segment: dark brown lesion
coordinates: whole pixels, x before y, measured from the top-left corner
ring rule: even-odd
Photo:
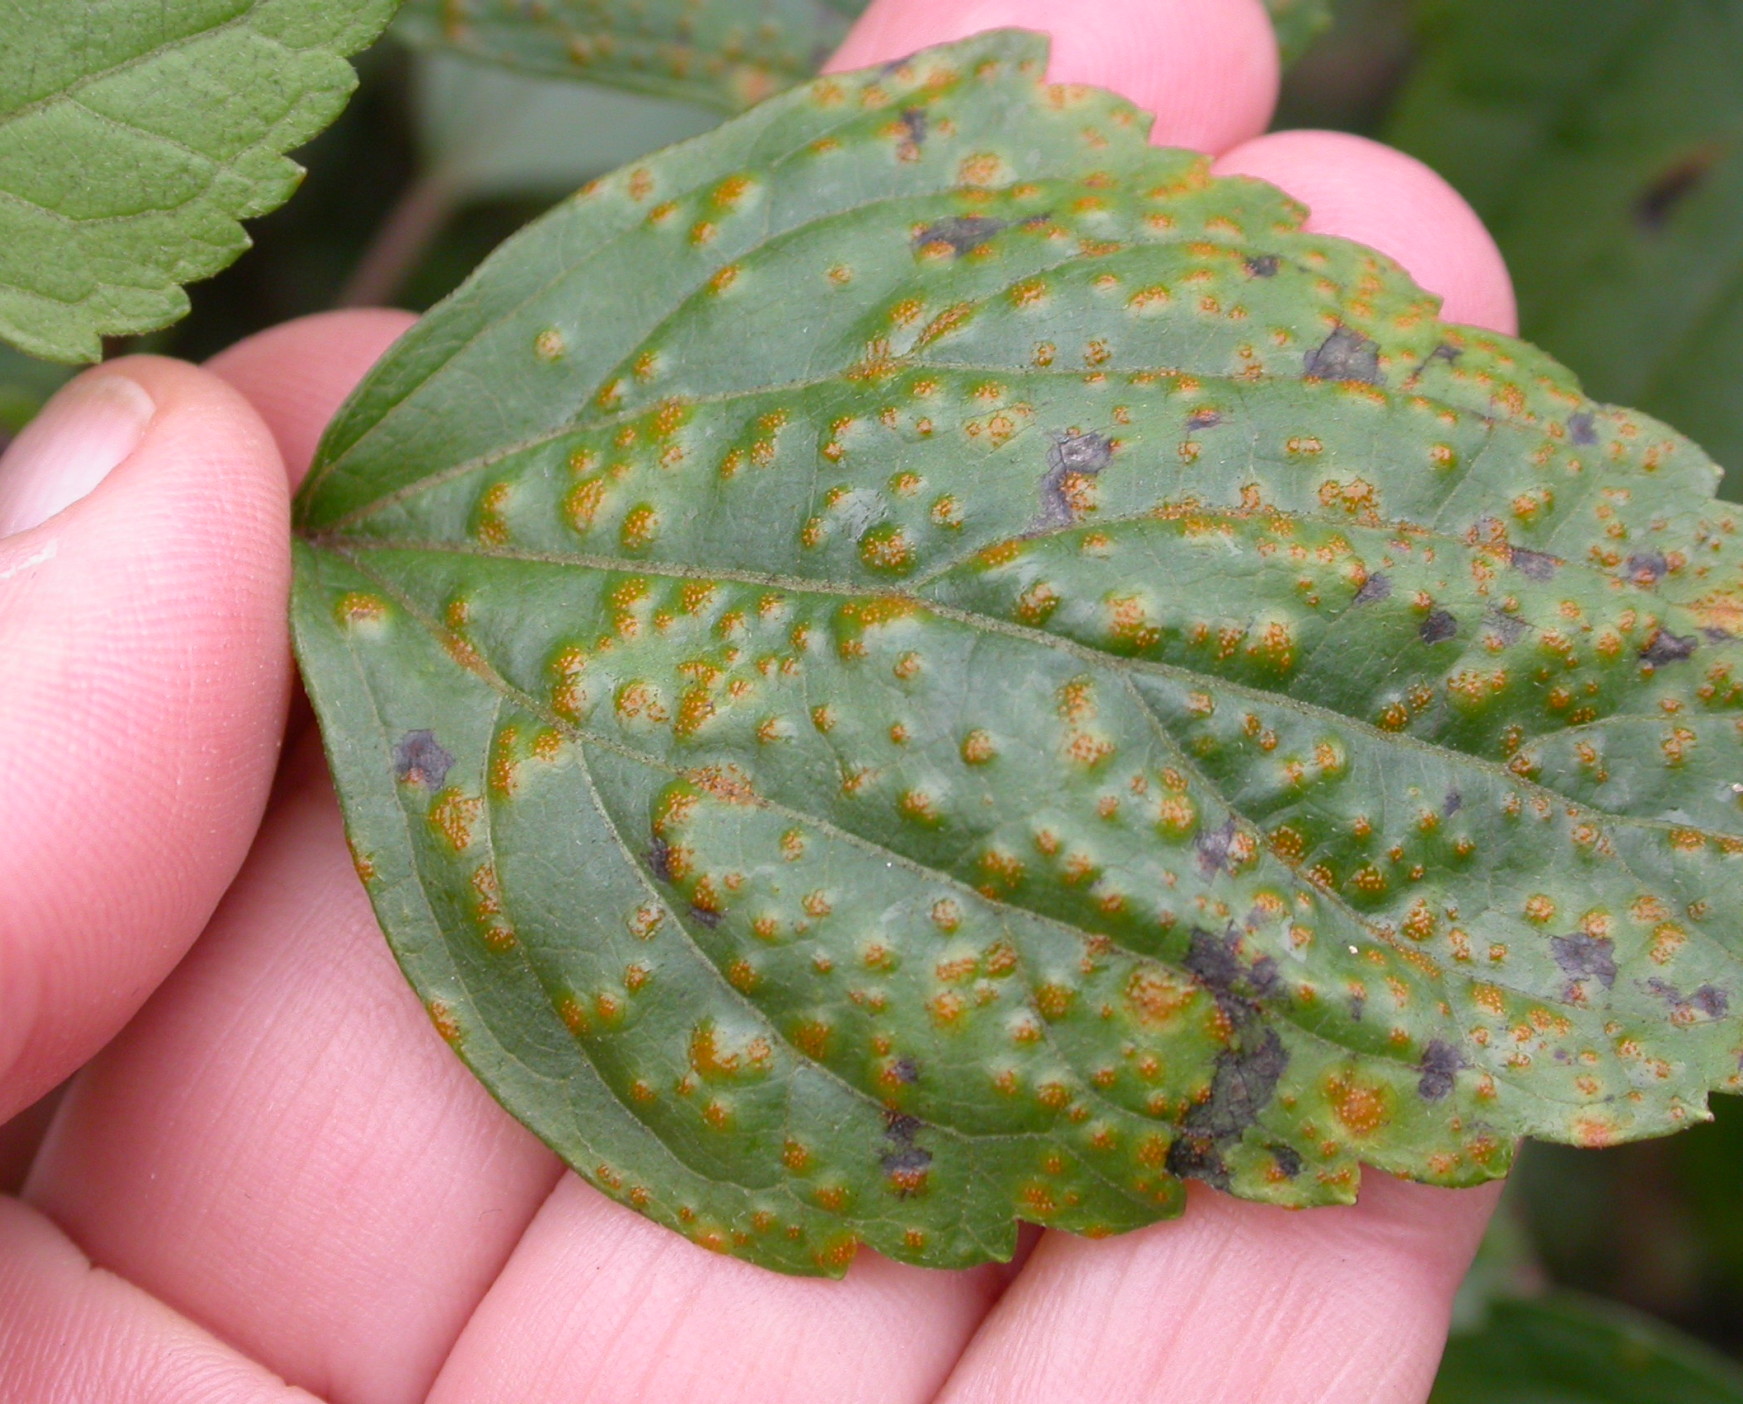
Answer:
[[[1614,956],[1614,941],[1607,937],[1595,937],[1583,931],[1551,938],[1551,954],[1568,981],[1562,997],[1569,1003],[1582,1000],[1584,982],[1594,978],[1606,989],[1613,988],[1618,969]]]
[[[1231,1178],[1224,1154],[1257,1123],[1274,1096],[1291,1058],[1278,1031],[1266,1025],[1259,1000],[1274,991],[1280,979],[1275,959],[1269,956],[1247,959],[1236,929],[1219,932],[1193,928],[1183,964],[1196,982],[1209,993],[1232,1031],[1229,1045],[1216,1056],[1209,1092],[1186,1113],[1169,1148],[1165,1167],[1175,1176],[1196,1178],[1226,1190]],[[1292,1177],[1300,1171],[1300,1157],[1288,1148],[1268,1147],[1286,1176]]]
[[[1687,660],[1694,654],[1699,640],[1693,635],[1680,636],[1660,626],[1640,651],[1639,656],[1643,662],[1653,667],[1660,667]]]
[[[1391,578],[1383,572],[1373,572],[1367,576],[1352,602],[1357,605],[1382,602],[1391,597],[1393,586]]]
[[[884,1146],[879,1160],[887,1182],[898,1198],[909,1198],[926,1188],[933,1157],[932,1153],[919,1144],[917,1138],[927,1125],[919,1117],[886,1108],[885,1115]]]
[[[1674,1022],[1683,1023],[1695,1022],[1698,1018],[1715,1019],[1723,1018],[1729,1011],[1729,996],[1726,991],[1712,984],[1703,984],[1685,996],[1676,986],[1656,977],[1646,981],[1644,987],[1650,993],[1664,1000],[1669,1007]]]
[[[1425,1048],[1420,1065],[1421,1075],[1418,1085],[1418,1093],[1424,1100],[1439,1101],[1450,1095],[1454,1088],[1457,1074],[1466,1064],[1464,1057],[1454,1046],[1442,1040],[1430,1040]]]
[[[1275,959],[1267,954],[1249,962],[1242,953],[1240,937],[1233,928],[1220,934],[1201,928],[1194,928],[1190,934],[1189,945],[1183,962],[1189,974],[1210,993],[1220,1009],[1234,1019],[1258,1014],[1257,998],[1272,992],[1279,978]]]
[[[1423,620],[1418,629],[1418,636],[1424,644],[1433,645],[1453,639],[1459,634],[1459,626],[1457,620],[1450,612],[1443,609],[1436,609]]]
[[[1194,839],[1195,854],[1201,872],[1207,877],[1234,870],[1240,828],[1232,816],[1216,829],[1201,828]],[[1194,950],[1198,950],[1200,937],[1209,934],[1194,932]],[[1192,968],[1193,955],[1189,954],[1187,967]]]
[[[1626,572],[1633,582],[1642,586],[1648,586],[1655,583],[1666,574],[1669,568],[1667,559],[1662,553],[1654,551],[1631,554],[1626,561]]]
[[[1166,1167],[1175,1176],[1198,1178],[1222,1190],[1229,1187],[1230,1174],[1222,1153],[1256,1123],[1274,1095],[1289,1062],[1289,1053],[1274,1028],[1243,1030],[1236,1045],[1221,1052],[1215,1061],[1209,1094],[1187,1113],[1167,1154]]]
[[[929,133],[930,121],[928,113],[922,108],[909,108],[903,110],[899,118],[903,134],[899,149],[900,154],[904,160],[917,160],[923,148]]]
[[[934,245],[941,245],[949,249],[955,257],[961,257],[982,248],[1009,226],[1007,221],[984,215],[956,215],[943,218],[920,229],[913,237],[913,247],[917,252]]]
[[[1524,619],[1491,605],[1484,613],[1484,624],[1498,636],[1504,644],[1509,646],[1517,642],[1531,627]]]
[[[1073,501],[1072,483],[1098,476],[1111,461],[1114,450],[1113,440],[1099,433],[1074,431],[1054,432],[1047,457],[1047,470],[1040,483],[1041,509],[1025,531],[1030,534],[1072,525],[1079,515]]]
[[[1509,555],[1511,566],[1529,578],[1538,581],[1550,581],[1565,563],[1563,559],[1550,553],[1515,546],[1510,548]]]
[[[400,782],[418,785],[432,794],[440,790],[454,762],[454,756],[440,745],[433,731],[422,729],[407,732],[393,747],[393,761],[396,777]]]
[[[1339,326],[1316,348],[1307,354],[1303,373],[1303,378],[1384,385],[1385,378],[1379,367],[1380,346],[1376,341],[1346,326]]]

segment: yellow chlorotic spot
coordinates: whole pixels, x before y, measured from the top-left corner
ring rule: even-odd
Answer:
[[[1354,1136],[1367,1137],[1381,1129],[1390,1119],[1389,1099],[1383,1088],[1362,1083],[1350,1075],[1341,1075],[1330,1079],[1326,1086],[1326,1094],[1333,1113],[1339,1123]]]
[[[353,627],[363,624],[379,624],[387,618],[388,606],[385,601],[375,596],[358,592],[351,592],[342,596],[335,604],[334,615],[342,627]]]
[[[426,1006],[427,1012],[432,1024],[443,1039],[451,1045],[459,1045],[462,1037],[459,1025],[451,1006],[441,1000],[431,1000]]]
[[[451,787],[438,794],[431,806],[428,815],[429,826],[456,853],[466,851],[473,842],[475,828],[482,816],[483,804],[481,799],[465,795],[462,791]]]
[[[620,541],[624,548],[630,550],[646,549],[657,538],[661,523],[660,514],[654,506],[645,503],[632,508],[626,515],[620,529]]]

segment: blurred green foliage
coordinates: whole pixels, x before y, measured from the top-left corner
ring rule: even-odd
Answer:
[[[838,45],[867,0],[743,0],[699,6],[688,0],[546,0],[538,6],[503,5],[500,0],[406,0],[395,27],[406,41],[504,65],[520,72],[571,79],[704,104],[729,115],[811,75]],[[1292,8],[1310,9],[1324,0],[1288,0]]]
[[[1595,397],[1653,412],[1693,437],[1729,468],[1743,468],[1743,358],[1743,5],[1726,0],[1421,0],[1418,59],[1384,130],[1388,139],[1439,169],[1470,199],[1496,236],[1517,279],[1523,333],[1578,371]]]
[[[1743,1404],[1743,1373],[1709,1350],[1641,1314],[1574,1293],[1559,1292],[1533,1300],[1508,1299],[1495,1303],[1481,1329],[1454,1336],[1446,1355],[1429,1404]]]

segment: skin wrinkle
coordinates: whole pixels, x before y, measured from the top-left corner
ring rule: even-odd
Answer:
[[[195,1404],[315,1404],[313,1397],[284,1385],[112,1273],[95,1266],[41,1216],[12,1200],[0,1200],[0,1395],[19,1404],[56,1404],[87,1400]],[[82,1336],[87,1348],[69,1352],[67,1342]],[[34,1325],[39,1328],[22,1342],[16,1338]]]

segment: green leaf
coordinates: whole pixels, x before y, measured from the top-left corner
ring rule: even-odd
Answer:
[[[1334,16],[1331,0],[1265,0],[1276,28],[1283,60],[1287,64],[1300,57],[1332,24]]]
[[[396,31],[413,44],[436,45],[526,71],[588,81],[736,112],[813,75],[839,43],[868,0],[715,0],[699,7],[693,0],[553,0],[541,5],[504,4],[499,0],[408,0]]]
[[[694,0],[554,0],[536,5],[488,0],[408,0],[395,31],[413,45],[439,47],[532,73],[586,81],[737,112],[817,73],[869,0],[713,0],[701,6]],[[1332,22],[1331,0],[1264,0],[1274,19],[1285,61],[1294,61]]]
[[[1711,463],[1659,424],[1587,401],[1564,371],[1522,343],[1440,323],[1435,302],[1369,249],[1301,232],[1302,209],[1262,183],[1211,179],[1201,157],[1149,147],[1144,116],[1110,94],[1042,85],[1043,41],[1005,32],[801,89],[602,181],[513,238],[387,356],[332,424],[297,507],[296,635],[363,872],[386,931],[441,1030],[502,1101],[598,1185],[707,1244],[791,1271],[839,1271],[858,1239],[902,1260],[953,1266],[1009,1253],[1017,1217],[1086,1233],[1116,1232],[1180,1211],[1182,1175],[1290,1206],[1351,1200],[1362,1163],[1448,1186],[1501,1175],[1521,1133],[1594,1144],[1670,1131],[1703,1116],[1706,1088],[1741,1085],[1736,911],[1743,909],[1741,558]]]
[[[28,356],[0,342],[0,449],[33,418],[47,400],[73,374],[67,367]]]
[[[96,360],[104,337],[151,331],[183,316],[189,306],[181,285],[225,268],[249,243],[238,221],[273,210],[290,195],[302,173],[281,153],[306,141],[335,117],[356,83],[345,57],[373,40],[393,12],[394,0],[112,0],[97,8],[87,0],[19,0],[8,8],[6,44],[0,50],[0,336],[37,355],[63,361]]]
[[[1395,114],[1388,137],[1446,174],[1490,224],[1516,277],[1525,333],[1573,366],[1598,396],[1638,403],[1696,438],[1730,468],[1743,464],[1743,234],[1743,8],[1707,0],[1541,0],[1525,7],[1502,0],[1442,0],[1423,6],[1423,59]]]
[[[721,120],[717,110],[625,91],[520,73],[432,49],[416,56],[416,117],[425,166],[459,201],[567,195],[583,182],[650,151],[708,130]]]
[[[1743,1404],[1743,1378],[1734,1365],[1697,1341],[1646,1316],[1594,1298],[1564,1291],[1542,1299],[1497,1302],[1482,1330],[1451,1338],[1429,1404]]]

